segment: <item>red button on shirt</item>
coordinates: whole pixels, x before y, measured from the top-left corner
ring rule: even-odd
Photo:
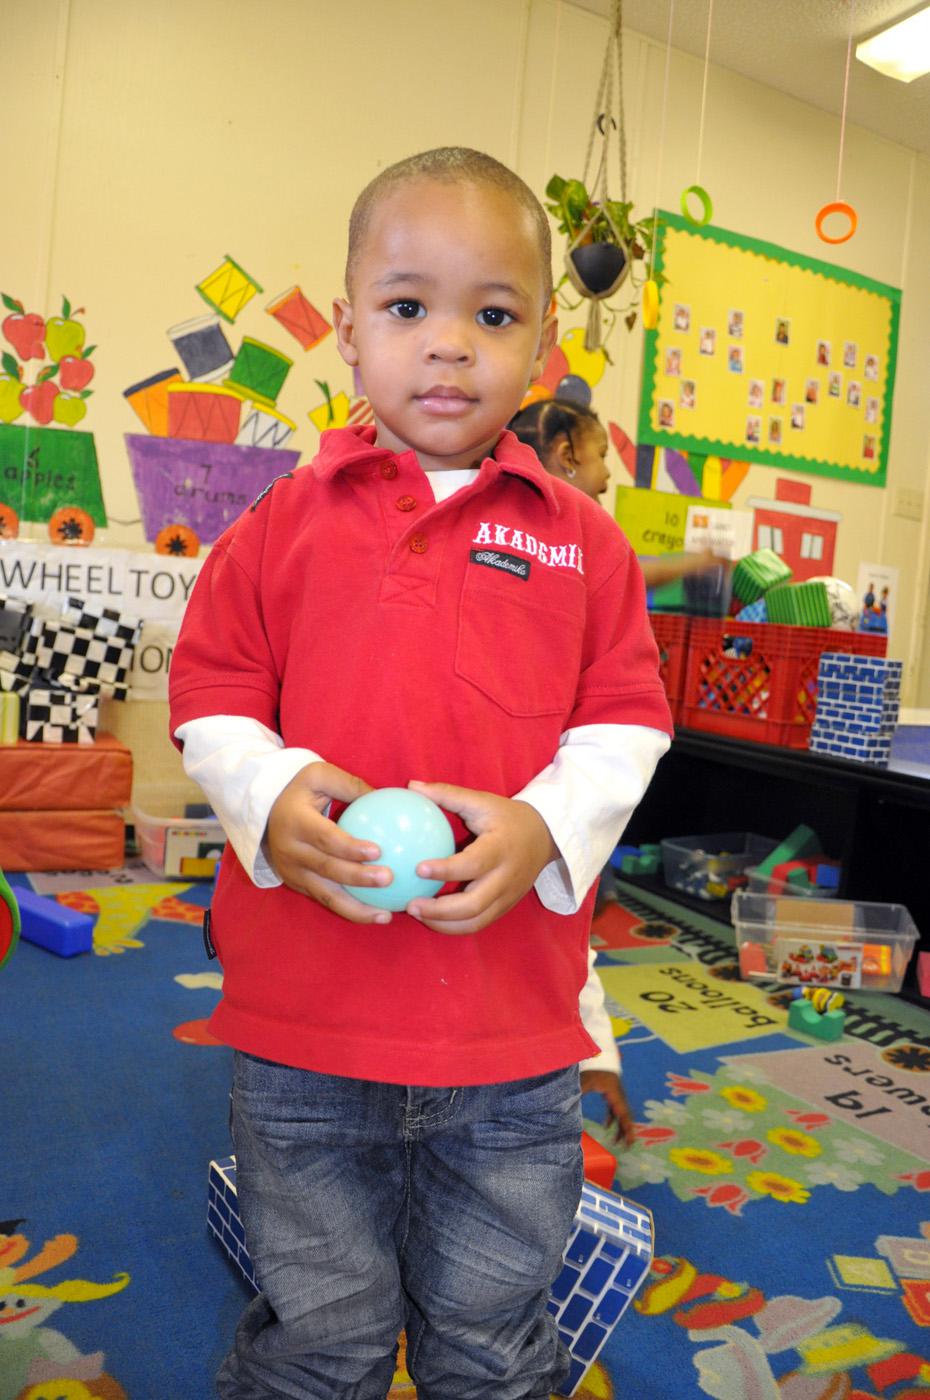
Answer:
[[[397,476],[398,470],[397,464],[392,461],[387,461],[381,464],[380,471],[383,478],[387,480],[392,480]]]
[[[412,552],[419,553],[424,553],[428,547],[428,541],[426,535],[417,533],[412,536],[409,543],[409,547]]]
[[[416,508],[417,504],[417,499],[410,495],[404,495],[397,499],[395,503],[398,510],[408,512]]]

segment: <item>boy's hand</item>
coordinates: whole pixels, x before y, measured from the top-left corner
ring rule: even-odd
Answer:
[[[632,1147],[635,1140],[635,1130],[631,1110],[620,1077],[612,1071],[600,1070],[583,1070],[580,1075],[581,1089],[582,1093],[595,1092],[601,1094],[605,1102],[607,1113],[605,1128],[608,1132],[613,1128],[614,1138],[618,1143],[622,1141],[627,1147]]]
[[[461,891],[431,899],[418,897],[407,908],[407,912],[433,930],[449,934],[470,934],[478,931],[510,910],[533,885],[542,868],[560,854],[542,817],[529,804],[490,793],[442,783],[409,782],[409,787],[432,799],[442,807],[460,816],[477,839],[463,850],[446,859],[420,862],[416,872],[425,878],[465,884]]]
[[[329,763],[312,762],[298,772],[272,805],[263,842],[272,866],[287,887],[311,898],[352,923],[390,923],[391,912],[362,903],[340,887],[345,884],[357,886],[381,886],[389,884],[392,874],[386,867],[362,863],[377,860],[381,853],[378,845],[353,838],[322,814],[332,799],[348,803],[372,789],[362,780]]]

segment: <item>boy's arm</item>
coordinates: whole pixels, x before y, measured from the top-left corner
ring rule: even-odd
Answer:
[[[285,748],[282,738],[257,720],[239,715],[215,715],[185,722],[175,730],[175,738],[183,744],[184,772],[201,787],[220,821],[244,870],[256,886],[269,889],[283,883],[266,858],[262,845],[272,805],[298,772],[310,763],[324,761],[314,751],[302,748]]]
[[[543,868],[534,885],[543,906],[555,913],[574,914],[604,867],[650,782],[658,762],[671,745],[668,733],[639,725],[594,724],[569,729],[561,736],[559,750],[552,762],[513,797],[531,805],[544,820],[562,857]]]

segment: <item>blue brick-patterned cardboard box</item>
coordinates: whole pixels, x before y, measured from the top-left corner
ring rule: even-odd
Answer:
[[[864,762],[883,767],[889,764],[893,734],[899,718],[902,663],[894,660],[837,653],[824,653],[819,661],[816,718],[809,738],[812,751]]]
[[[562,1395],[573,1395],[642,1284],[650,1268],[655,1248],[652,1213],[626,1199],[585,1181],[571,1234],[563,1256],[563,1267],[552,1286],[547,1307],[556,1319],[558,1330],[571,1355],[571,1371]],[[244,1232],[238,1211],[235,1158],[230,1156],[210,1162],[207,1218],[208,1228],[252,1287],[259,1288],[245,1245]]]
[[[736,616],[737,620],[747,623],[768,623],[768,611],[764,596],[740,609]]]

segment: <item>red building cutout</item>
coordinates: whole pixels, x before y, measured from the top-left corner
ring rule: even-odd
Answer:
[[[839,513],[815,508],[810,505],[811,487],[806,483],[780,478],[775,482],[775,500],[755,497],[748,499],[744,505],[754,511],[753,549],[770,548],[792,568],[794,582],[800,582],[813,577],[832,576],[837,528],[841,517]]]

